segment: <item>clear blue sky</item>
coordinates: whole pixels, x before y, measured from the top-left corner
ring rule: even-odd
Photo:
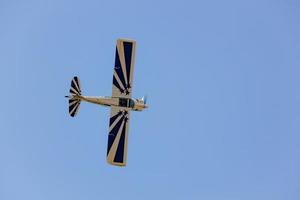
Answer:
[[[236,0],[190,1],[132,1],[62,1],[58,0],[38,1],[1,1],[0,2],[0,48],[1,82],[0,185],[0,200],[66,200],[106,199],[110,200],[131,199],[248,200],[300,200],[300,4],[298,0],[262,0],[240,1]],[[83,94],[88,95],[111,95],[112,77],[116,39],[122,37],[136,39],[137,46],[133,90],[135,98],[148,94],[150,108],[144,112],[131,114],[128,153],[128,166],[124,168],[110,166],[105,161],[108,130],[109,109],[91,104],[82,104],[77,118],[69,118],[66,98],[62,97],[68,94],[71,79],[75,74],[81,78]]]

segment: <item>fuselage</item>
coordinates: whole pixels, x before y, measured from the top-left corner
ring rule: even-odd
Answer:
[[[82,101],[83,101],[100,105],[107,106],[113,106],[122,108],[125,110],[141,111],[146,108],[148,108],[149,107],[145,104],[143,99],[126,98],[122,97],[118,97],[98,96],[85,96],[75,95],[77,96],[73,96],[73,98],[79,99]]]

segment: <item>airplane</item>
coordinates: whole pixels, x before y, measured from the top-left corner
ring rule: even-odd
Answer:
[[[112,96],[83,96],[81,92],[80,80],[76,75],[71,82],[70,95],[64,97],[69,98],[69,113],[71,117],[75,117],[78,112],[80,104],[82,101],[96,104],[111,107],[108,138],[107,153],[107,162],[112,165],[119,166],[126,166],[127,154],[128,128],[130,116],[130,111],[142,111],[149,107],[146,103],[146,97],[138,99],[132,98],[132,86],[134,66],[135,55],[136,41],[128,39],[118,39],[116,46],[115,62],[113,76]]]

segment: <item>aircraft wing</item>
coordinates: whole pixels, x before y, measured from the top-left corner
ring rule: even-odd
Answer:
[[[123,109],[116,107],[112,106],[111,109],[110,121],[109,130],[108,140],[107,153],[107,162],[113,165],[121,166],[125,166],[126,164],[127,149],[128,133],[128,128],[130,113],[127,111]]]
[[[134,69],[135,51],[136,42],[132,40],[122,39],[118,39],[117,42],[116,48],[115,63],[113,76],[113,80],[112,97],[120,97],[131,98],[132,88],[133,73]]]

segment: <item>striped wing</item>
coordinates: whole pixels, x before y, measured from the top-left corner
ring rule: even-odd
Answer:
[[[114,72],[113,76],[113,80],[112,97],[122,97],[129,98],[131,97],[132,89],[132,83],[134,67],[135,54],[135,50],[136,42],[132,40],[122,39],[118,39],[117,42],[115,60]]]
[[[128,131],[129,118],[130,114],[128,111],[121,109],[117,107],[111,107],[111,111],[110,122],[108,139],[107,154],[107,162],[113,165],[121,166],[125,166],[126,164],[127,149]]]

